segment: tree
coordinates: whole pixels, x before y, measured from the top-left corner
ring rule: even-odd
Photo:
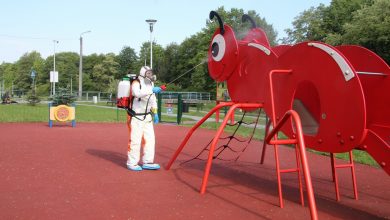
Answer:
[[[288,37],[283,39],[283,43],[295,43],[312,40],[322,41],[331,45],[354,44],[363,46],[373,51],[382,57],[389,63],[390,57],[390,43],[389,37],[390,29],[389,12],[390,14],[389,6],[390,2],[387,0],[333,0],[328,7],[321,5],[316,8],[312,8],[301,13],[293,22],[294,29],[286,29]]]
[[[353,15],[353,19],[348,23],[343,26],[344,33],[341,38],[343,44],[355,44],[363,46],[369,49],[374,51],[385,60],[390,64],[390,1],[386,0],[376,0],[372,5],[363,8],[357,11]]]
[[[322,4],[317,7],[313,7],[300,13],[300,15],[296,17],[292,23],[294,28],[285,30],[288,36],[285,38],[281,39],[283,44],[293,44],[305,41],[322,41],[334,45],[338,45],[344,32],[343,25],[351,21],[354,12],[362,8],[371,4],[373,0],[333,0],[328,7]]]
[[[103,61],[103,62],[94,66],[92,74],[92,78],[95,83],[95,90],[97,91],[110,92],[115,92],[110,90],[109,88],[112,88],[111,84],[114,82],[114,76],[118,74],[119,70],[119,65],[115,60],[115,54],[107,54],[106,58]]]
[[[15,67],[16,65],[15,71],[12,78],[14,86],[17,90],[25,92],[29,91],[31,88],[32,81],[31,74],[30,76],[32,68],[39,74],[41,72],[43,65],[44,61],[41,57],[40,53],[34,51],[30,53],[26,53],[17,61]]]
[[[139,59],[137,63],[136,62],[136,67],[133,73],[138,74],[142,66],[150,66],[150,42],[144,42],[141,47],[140,52]],[[161,60],[163,60],[164,54],[164,48],[160,45],[153,42],[153,70],[157,77],[160,77]]]
[[[179,44],[173,43],[165,48],[153,41],[153,69],[160,83],[168,82],[177,79],[170,87],[176,89],[203,91],[214,91],[215,84],[214,80],[209,77],[207,65],[207,54],[211,38],[217,27],[217,22],[212,22],[206,21],[203,29],[189,37]],[[117,82],[115,80],[122,78],[129,70],[137,75],[142,65],[150,65],[150,42],[144,42],[141,47],[138,57],[133,48],[124,46],[118,55],[112,54],[92,54],[88,56],[84,56],[83,63],[83,91],[113,91],[116,87]],[[19,61],[13,64],[0,64],[0,78],[5,80],[6,87],[10,87],[13,81],[17,88],[28,89],[31,83],[30,73],[32,66],[38,74],[36,79],[37,85],[37,90],[40,95],[49,94],[50,85],[49,80],[49,72],[53,70],[53,56],[49,56],[44,61],[37,52],[32,52],[21,57]],[[250,11],[246,12],[241,9],[233,9],[226,11],[222,6],[216,10],[221,16],[226,24],[232,26],[238,38],[243,37],[251,25],[247,22],[243,23],[241,19],[244,13],[248,14],[254,19],[258,26],[265,30],[268,36],[271,45],[275,45],[277,33],[269,24],[254,11]],[[71,88],[76,91],[77,86],[79,58],[78,54],[70,52],[56,53],[56,69],[59,73],[59,79],[58,88]],[[69,86],[72,81],[72,87]]]
[[[124,46],[115,60],[119,65],[119,68],[118,75],[114,76],[115,79],[119,79],[125,75],[129,71],[133,73],[137,71],[136,69],[136,65],[138,58],[133,48],[126,46]]]
[[[67,87],[71,90],[73,91],[77,91],[78,87],[79,63],[79,56],[77,53],[71,52],[61,52],[63,53],[58,53],[56,56],[56,69],[59,73],[59,78],[58,87],[63,87],[63,88]],[[71,87],[72,84],[72,89]]]
[[[333,0],[328,7],[324,9],[322,17],[323,17],[322,29],[328,33],[334,33],[343,34],[344,32],[343,25],[353,20],[353,13],[358,10],[368,5],[371,5],[373,1],[371,0]]]
[[[52,98],[52,102],[53,106],[64,105],[68,105],[73,104],[77,97],[74,95],[70,93],[68,88],[65,88],[59,87],[57,92],[56,93]]]
[[[2,87],[4,81],[4,88],[1,88],[5,91],[10,91],[14,80],[15,80],[15,74],[17,70],[16,68],[16,64],[6,63],[4,63],[0,65],[0,82]]]
[[[292,29],[286,29],[287,37],[281,39],[282,44],[293,44],[301,42],[310,40],[315,41],[322,41],[326,36],[325,32],[322,28],[322,20],[324,12],[326,7],[321,3],[319,7],[312,7],[309,9],[304,11],[297,17],[295,19],[292,23],[294,28]]]
[[[102,54],[99,54],[99,55],[95,53],[85,57],[83,60],[83,90],[86,91],[92,91],[97,89],[95,88],[97,88],[93,79],[92,73],[93,73],[94,66],[99,64],[102,63],[106,56]]]
[[[62,52],[60,53],[56,53],[56,66],[55,68],[58,73],[58,83],[56,83],[56,88],[67,88],[73,92],[78,90],[78,76],[79,72],[78,68],[79,64],[79,55],[74,52]],[[49,94],[50,78],[49,72],[54,70],[54,56],[49,56],[46,60],[43,68],[43,72],[41,78],[36,82],[40,84],[37,89],[41,92],[39,93],[45,92],[45,94]],[[72,89],[71,87],[72,84]]]
[[[179,49],[179,45],[175,43],[172,43],[167,46],[163,52],[164,53],[163,57],[159,60],[159,80],[164,82],[168,82],[172,81],[175,77],[175,73],[177,72],[178,56]]]
[[[174,83],[179,85],[183,88],[189,88],[194,82],[190,80],[192,75],[194,71],[192,70],[198,63],[203,62],[200,60],[204,60],[208,56],[201,51],[207,50],[207,45],[201,45],[199,39],[200,33],[199,33],[189,38],[185,39],[180,46],[178,52],[177,63],[175,70],[172,74],[172,78],[177,79]],[[180,76],[180,79],[176,78]]]

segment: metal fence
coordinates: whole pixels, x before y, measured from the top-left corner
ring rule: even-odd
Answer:
[[[106,92],[92,91],[86,91],[82,93],[81,99],[78,100],[81,101],[91,101],[91,103],[95,99],[98,101],[96,102],[106,102],[110,100],[112,100],[113,97],[115,97],[115,94]],[[77,95],[79,94],[74,94]],[[97,97],[95,98],[93,97]]]
[[[211,101],[211,94],[208,92],[162,92],[161,95],[162,95],[162,99],[177,99],[179,94],[181,94],[183,100],[196,100]]]
[[[164,100],[169,100],[178,99],[178,95],[181,94],[183,100],[191,100],[208,101],[212,101],[212,97],[211,93],[207,92],[167,92],[165,91],[161,93],[163,101]],[[82,97],[79,101],[89,101],[93,102],[95,100],[98,102],[107,102],[111,101],[116,98],[116,94],[114,93],[103,92],[95,91],[84,91]],[[77,95],[79,94],[74,94]]]
[[[213,94],[208,92],[177,92],[163,91],[161,94],[163,100],[177,100],[180,93],[182,98],[187,102],[205,102],[214,100]],[[95,91],[83,91],[82,94],[81,99],[77,97],[77,101],[86,102],[110,102],[114,101],[115,103],[116,94],[114,93]],[[10,94],[12,100],[19,102],[23,102],[22,103],[26,101],[26,95],[25,91],[21,90],[14,90],[12,94]],[[43,101],[47,101],[50,100],[48,96],[39,98]],[[72,95],[78,97],[78,92],[73,92]]]

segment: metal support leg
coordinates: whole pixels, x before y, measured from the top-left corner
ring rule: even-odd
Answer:
[[[215,147],[227,123],[231,116],[234,112],[236,108],[261,108],[263,104],[247,103],[239,103],[232,106],[231,106],[218,130],[210,146],[209,153],[204,174],[200,191],[201,195],[205,193],[209,175],[211,168]]]
[[[226,106],[230,106],[234,104],[231,102],[225,102],[227,103],[223,103],[219,104],[216,106],[207,114],[199,121],[195,124],[187,134],[186,136],[166,166],[166,169],[169,170],[171,166],[178,156],[185,146],[189,139],[192,135],[194,131],[210,117],[215,112],[221,108]]]
[[[335,157],[334,153],[330,153],[331,162],[332,170],[332,176],[335,188],[336,198],[337,201],[340,201],[340,196],[338,184],[338,179],[336,171],[337,168],[350,168],[351,170],[352,181],[354,193],[354,197],[357,201],[358,200],[358,196],[356,180],[354,163],[353,158],[353,153],[351,150],[349,153],[349,163],[345,164],[341,164],[337,165],[335,162]]]

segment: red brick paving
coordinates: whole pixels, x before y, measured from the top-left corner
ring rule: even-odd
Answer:
[[[206,194],[201,196],[198,192],[202,179],[205,161],[196,160],[180,165],[180,163],[194,157],[211,139],[216,131],[202,130],[197,131],[175,163],[171,170],[132,172],[127,170],[125,166],[126,159],[127,127],[123,124],[104,124],[78,123],[75,128],[65,125],[50,128],[44,123],[19,124],[15,123],[2,123],[0,127],[0,219],[188,219],[310,219],[309,208],[300,206],[296,178],[294,174],[282,174],[285,208],[279,208],[272,146],[268,148],[265,165],[259,165],[261,142],[253,141],[237,162],[214,161]],[[350,174],[344,170],[339,170],[341,201],[335,202],[334,186],[332,182],[329,158],[308,153],[319,217],[321,219],[390,219],[390,177],[382,170],[357,163],[356,168],[359,200],[354,200]],[[156,161],[163,165],[167,163],[189,128],[163,124],[159,124],[155,127],[157,140]],[[280,154],[283,168],[293,163],[294,153],[290,148],[280,147]],[[227,151],[222,158],[228,158],[233,155]]]

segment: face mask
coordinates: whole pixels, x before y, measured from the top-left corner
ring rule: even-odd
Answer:
[[[151,70],[147,70],[149,71],[146,71],[145,76],[144,78],[148,79],[152,82],[155,82],[156,81],[156,77]]]

